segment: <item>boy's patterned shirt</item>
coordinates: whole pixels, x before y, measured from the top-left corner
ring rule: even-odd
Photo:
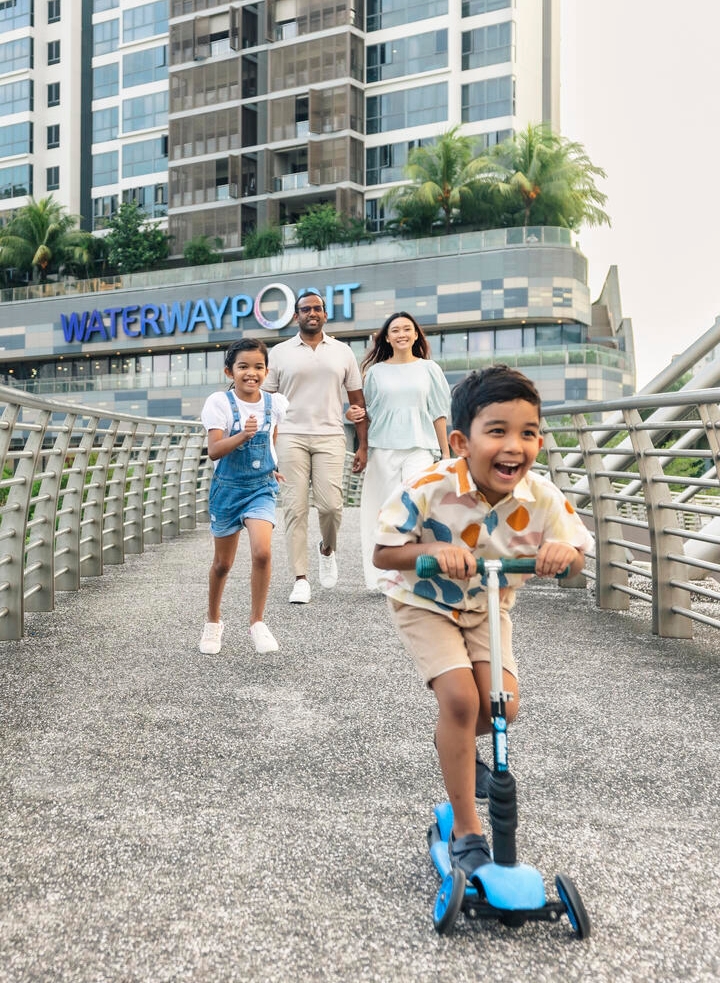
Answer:
[[[440,462],[400,487],[383,506],[378,517],[375,540],[379,545],[400,546],[409,543],[433,543],[440,541],[471,549],[475,556],[490,559],[534,556],[543,542],[550,541],[565,542],[583,551],[591,549],[594,541],[569,502],[554,484],[530,471],[510,494],[494,506],[490,505],[475,485],[464,457]],[[380,588],[388,596],[402,603],[438,611],[452,617],[460,610],[486,610],[487,596],[482,577],[476,576],[466,581],[452,580],[443,575],[427,579],[418,578],[413,571],[386,571],[380,579]],[[502,608],[511,608],[514,602],[516,589],[529,577],[513,574],[500,576]]]

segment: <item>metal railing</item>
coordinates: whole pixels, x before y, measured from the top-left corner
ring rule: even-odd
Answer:
[[[545,463],[539,466],[558,485],[595,535],[595,555],[586,572],[595,582],[596,604],[602,609],[627,610],[633,598],[651,606],[652,632],[665,637],[692,638],[694,622],[720,629],[720,483],[717,478],[720,461],[720,389],[689,390],[634,397],[612,403],[567,405],[542,419]]]
[[[101,575],[105,564],[122,564],[127,554],[142,553],[146,545],[160,543],[196,526],[198,517],[206,514],[212,466],[203,453],[204,430],[198,421],[143,418],[104,412],[77,405],[45,400],[0,386],[0,449],[3,470],[0,480],[0,641],[23,637],[25,611],[53,611],[56,590],[79,590],[82,578]]]
[[[204,430],[198,421],[140,418],[47,400],[1,386],[0,446],[4,471],[0,482],[0,640],[22,638],[25,611],[51,611],[57,590],[79,590],[81,578],[102,575],[104,564],[124,563],[125,556],[194,528],[206,514],[212,466],[204,454]],[[601,609],[626,610],[632,600],[648,603],[655,634],[688,639],[697,624],[720,629],[720,388],[685,389],[672,393],[647,393],[611,403],[579,403],[546,410],[542,420],[544,450],[536,466],[558,485],[595,535],[595,550],[584,574],[594,582],[596,603]],[[352,454],[348,454],[343,482],[345,505],[359,505],[363,477],[351,473]],[[699,381],[720,377],[720,362],[714,362],[695,378]]]

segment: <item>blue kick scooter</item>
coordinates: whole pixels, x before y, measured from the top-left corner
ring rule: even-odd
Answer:
[[[429,827],[427,836],[430,854],[441,880],[433,911],[434,926],[440,935],[450,933],[461,910],[468,919],[495,918],[506,926],[518,927],[530,920],[557,922],[565,913],[577,937],[583,939],[591,934],[590,920],[576,887],[569,876],[559,872],[554,879],[559,901],[547,900],[542,877],[536,868],[517,862],[515,836],[517,825],[516,782],[509,769],[507,729],[505,709],[509,694],[503,691],[499,590],[501,573],[532,574],[535,570],[535,559],[486,560],[478,558],[477,573],[486,576],[490,644],[492,733],[494,766],[488,789],[489,813],[492,832],[493,862],[478,867],[468,880],[461,868],[451,866],[448,846],[453,825],[453,810],[448,801],[434,807],[435,822]],[[416,574],[424,579],[442,576],[437,560],[425,554],[416,560]]]

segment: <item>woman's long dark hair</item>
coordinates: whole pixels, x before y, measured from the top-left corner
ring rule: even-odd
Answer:
[[[373,365],[388,360],[393,354],[393,349],[387,338],[389,328],[394,320],[402,317],[411,321],[418,333],[412,347],[412,353],[418,358],[426,359],[430,357],[430,349],[428,341],[416,319],[409,312],[399,311],[390,315],[375,336],[372,347],[361,363],[361,369],[363,374]]]

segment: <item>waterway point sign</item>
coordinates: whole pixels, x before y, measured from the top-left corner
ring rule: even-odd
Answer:
[[[251,314],[260,327],[267,330],[281,330],[293,320],[296,295],[290,287],[281,283],[271,283],[262,289],[255,298],[246,294],[226,295],[219,300],[206,298],[157,304],[150,303],[105,308],[59,315],[65,343],[72,344],[112,341],[123,335],[131,339],[161,337],[194,332],[196,328],[205,328],[208,332],[221,330],[227,325],[237,330]],[[296,294],[315,293],[325,297],[329,322],[336,317],[336,296],[340,294],[343,319],[352,320],[352,292],[360,287],[360,283],[347,283],[328,286],[323,291],[311,286],[304,287]],[[266,317],[261,310],[264,300],[277,316],[273,319]]]

